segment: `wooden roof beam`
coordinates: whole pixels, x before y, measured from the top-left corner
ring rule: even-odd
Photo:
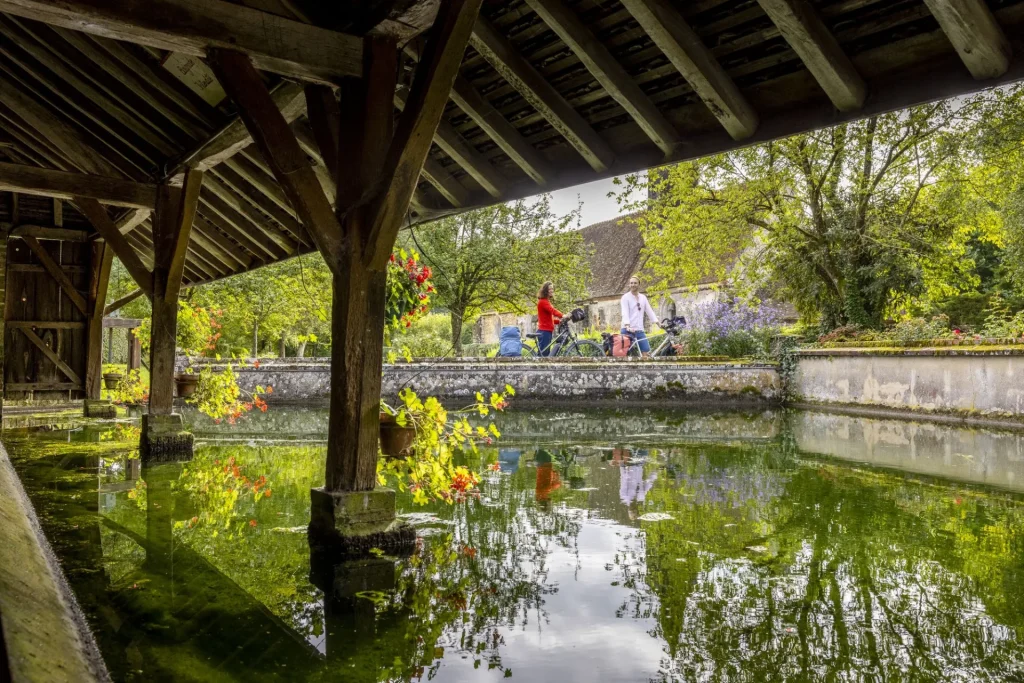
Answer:
[[[848,57],[808,0],[758,0],[759,4],[829,97],[837,109],[846,112],[859,110],[863,105],[867,94],[867,86]]]
[[[974,78],[981,80],[1002,76],[1009,68],[1012,48],[1009,41],[984,0],[924,0],[927,6],[938,22]]]
[[[128,212],[114,223],[121,234],[126,235],[151,217],[152,211],[148,209],[140,209]]]
[[[566,43],[612,98],[616,100],[637,123],[654,143],[667,155],[672,154],[681,140],[679,133],[596,36],[562,0],[526,0],[526,2],[556,34]]]
[[[184,182],[179,194],[176,210],[173,238],[173,250],[168,261],[167,283],[164,296],[165,302],[176,305],[189,248],[190,234],[198,206],[200,190],[203,184],[204,172],[191,169],[186,172]]]
[[[368,214],[371,227],[364,249],[364,261],[371,270],[384,270],[401,226],[404,222],[437,129],[440,122],[480,10],[482,0],[451,0],[442,5],[430,34],[421,60],[418,65],[406,106],[390,144],[380,175],[381,186],[373,200]]]
[[[89,221],[100,235],[113,250],[115,254],[139,287],[152,299],[153,280],[151,271],[144,266],[135,250],[129,243],[126,237],[122,235],[108,215],[105,208],[95,199],[84,197],[76,197],[74,201],[80,211]]]
[[[741,140],[753,135],[759,122],[757,113],[706,46],[674,7],[666,0],[620,0],[626,8],[701,98],[734,140]]]
[[[212,48],[226,48],[242,52],[252,59],[257,68],[301,79],[329,83],[343,76],[360,76],[362,72],[362,39],[355,36],[340,33],[221,0],[67,0],[57,3],[50,0],[0,0],[0,11],[14,15],[99,36],[202,57]]]
[[[545,185],[553,178],[554,172],[540,153],[521,135],[517,129],[460,75],[456,80],[452,91],[451,98],[461,110],[465,112],[525,173],[539,185]]]
[[[136,182],[120,178],[52,170],[30,166],[0,162],[0,188],[19,191],[24,193],[69,199],[79,196],[88,197],[111,205],[135,208],[150,208],[156,205],[156,185]]]
[[[435,160],[428,157],[425,161],[423,166],[422,175],[447,201],[457,208],[465,207],[470,204],[470,192]]]
[[[584,158],[595,171],[602,172],[608,170],[616,157],[611,149],[598,134],[549,82],[519,53],[511,42],[499,30],[483,17],[479,17],[473,31],[470,43],[498,73],[514,87]]]

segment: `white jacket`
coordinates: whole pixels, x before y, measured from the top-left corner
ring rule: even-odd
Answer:
[[[635,331],[645,329],[644,322],[644,314],[645,312],[653,323],[658,319],[645,294],[640,293],[635,298],[631,292],[627,292],[622,297],[620,301],[622,326],[624,328],[628,327]]]

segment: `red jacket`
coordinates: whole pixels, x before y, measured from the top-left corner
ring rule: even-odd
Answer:
[[[554,326],[564,315],[553,307],[548,298],[538,300],[538,323],[537,327],[538,331],[554,331]]]

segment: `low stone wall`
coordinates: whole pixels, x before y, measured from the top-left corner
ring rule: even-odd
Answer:
[[[507,383],[516,389],[516,404],[605,401],[645,403],[712,402],[775,402],[781,399],[781,381],[774,366],[763,364],[726,363],[684,363],[657,361],[577,360],[520,361],[443,360],[385,365],[382,395],[393,399],[405,387],[411,387],[420,394],[470,401],[478,392],[501,390]],[[241,387],[250,390],[258,385],[274,387],[271,401],[303,401],[328,399],[330,389],[330,376],[328,363],[269,361],[235,370]]]
[[[110,680],[92,635],[44,535],[31,505],[2,445],[0,445],[0,546],[3,557],[0,564],[0,679],[17,683],[31,683],[39,681],[98,682]]]
[[[796,402],[861,406],[979,418],[1024,418],[1024,348],[955,348],[884,349],[816,349],[799,352],[797,365],[789,387],[788,398]]]

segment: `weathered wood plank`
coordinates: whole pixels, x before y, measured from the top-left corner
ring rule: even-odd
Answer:
[[[761,7],[772,20],[788,43],[798,55],[839,111],[855,111],[863,106],[867,93],[867,87],[863,79],[808,0],[758,0]]]
[[[168,281],[164,296],[166,300],[176,302],[180,291],[182,275],[184,271],[186,257],[189,247],[189,242],[192,226],[196,213],[199,201],[199,196],[203,181],[204,172],[193,169],[189,169],[185,174],[184,182],[180,194],[180,202],[177,208],[177,225],[173,249],[168,267]]]
[[[180,226],[178,210],[181,205],[181,199],[176,189],[163,184],[158,191],[157,205],[152,222],[154,258],[150,351],[150,390],[149,411],[150,415],[167,415],[173,412],[174,370],[178,305],[177,296],[167,297],[168,290],[178,290],[168,282]]]
[[[1008,70],[1012,52],[1010,42],[984,0],[924,0],[926,4],[974,77],[980,80],[998,77]]]
[[[666,155],[670,155],[680,142],[679,133],[651,101],[609,51],[583,23],[576,14],[559,0],[526,0],[527,4],[558,34],[599,82],[608,94],[617,101]]]
[[[603,172],[613,165],[615,154],[598,134],[549,82],[518,52],[512,43],[484,18],[480,17],[474,27],[471,42],[472,46],[579,152],[595,171]]]
[[[341,253],[342,231],[333,209],[286,119],[275,105],[261,78],[250,60],[243,54],[226,50],[213,50],[211,54],[211,64],[226,91],[239,107],[240,114],[254,141],[318,248],[331,262],[330,255]]]
[[[337,161],[338,155],[341,115],[338,101],[332,89],[321,85],[307,85],[305,89],[305,95],[307,110],[307,117],[315,140],[318,146],[320,158],[336,183],[338,166]]]
[[[115,254],[138,285],[148,296],[152,296],[152,274],[142,263],[138,255],[118,229],[108,215],[105,209],[94,199],[83,197],[78,197],[73,200],[78,208],[90,222],[100,235],[113,249]]]
[[[82,389],[81,383],[69,382],[10,382],[5,385],[7,390],[12,391],[57,391],[80,390]]]
[[[101,388],[104,305],[107,295],[114,252],[112,247],[104,242],[95,242],[92,246],[90,270],[90,287],[88,329],[86,341],[86,367],[85,390],[88,399],[99,399],[101,395]]]
[[[115,177],[52,170],[23,165],[0,162],[0,188],[32,194],[68,199],[78,196],[89,197],[110,205],[137,208],[152,208],[155,204],[156,186],[149,183],[142,183]]]
[[[57,329],[85,329],[86,325],[85,321],[60,321],[17,320],[13,321],[6,321],[5,325],[13,329],[28,328]]]
[[[36,238],[28,235],[21,235],[22,239],[30,248],[50,275],[54,278],[71,301],[84,315],[88,316],[89,312],[85,298],[77,290],[70,279],[59,264],[55,262],[47,250],[40,244]]]
[[[21,224],[9,230],[12,236],[31,236],[37,239],[59,240],[70,242],[86,242],[90,240],[90,233],[84,230],[67,229],[58,227],[45,226],[30,224]]]
[[[758,124],[758,117],[753,108],[699,37],[673,6],[666,0],[620,0],[658,47],[668,58],[734,139],[741,140],[753,134]]]
[[[217,0],[65,0],[59,3],[45,0],[0,0],[0,11],[95,35],[203,57],[213,48],[229,48],[247,54],[260,69],[308,80],[330,83],[339,77],[359,75],[362,64],[362,43],[360,39],[240,5]]]
[[[425,179],[448,201],[456,208],[468,206],[471,200],[469,191],[436,161],[428,157],[424,163],[422,174]]]
[[[481,0],[454,0],[442,6],[417,69],[409,98],[388,152],[381,176],[382,186],[371,205],[371,227],[366,243],[364,258],[373,270],[383,270],[393,247],[397,234],[406,214],[451,90],[480,9]]]
[[[79,389],[83,388],[82,381],[80,377],[51,349],[46,344],[31,328],[24,327],[19,329],[44,355],[50,361]]]
[[[148,209],[136,209],[123,216],[114,223],[121,234],[126,235],[151,217],[152,211]],[[154,187],[154,197],[155,195],[155,185]]]
[[[213,181],[209,181],[201,191],[202,211],[210,220],[216,217],[220,219],[217,223],[229,235],[255,254],[264,254],[272,260],[282,259],[294,253],[294,246],[283,247],[284,236],[278,233],[277,238],[272,237],[268,226],[254,224],[251,219],[242,212],[238,200],[228,201],[221,192],[225,189]]]

